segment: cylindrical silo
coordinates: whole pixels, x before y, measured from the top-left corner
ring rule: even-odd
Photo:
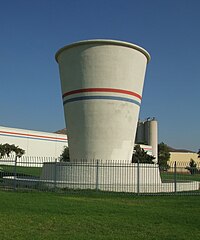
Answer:
[[[145,141],[146,141],[148,145],[152,146],[152,154],[155,158],[154,162],[157,163],[158,161],[158,124],[156,119],[154,118],[151,119],[144,122],[145,129]]]
[[[142,95],[143,86],[146,68],[146,65],[150,58],[149,54],[142,48],[133,44],[121,41],[107,40],[90,40],[74,43],[64,47],[56,53],[56,59],[59,65],[62,92],[65,116],[68,132],[68,138],[71,161],[80,160],[90,161],[94,159],[109,160],[122,160],[130,162],[134,145],[135,135]]]
[[[136,135],[135,144],[145,144],[145,135],[144,126],[144,122],[138,121],[136,132]]]

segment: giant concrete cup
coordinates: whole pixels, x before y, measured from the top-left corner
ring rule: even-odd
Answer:
[[[129,162],[131,161],[139,112],[142,96],[143,86],[147,62],[151,59],[147,51],[140,47],[130,43],[112,40],[89,40],[74,43],[60,49],[56,54],[56,59],[59,65],[62,92],[69,147],[71,161],[80,161],[84,160],[88,162],[95,159],[108,160],[119,160]]]

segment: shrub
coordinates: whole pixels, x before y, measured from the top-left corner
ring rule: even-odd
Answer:
[[[200,172],[197,168],[197,166],[196,162],[192,159],[191,159],[189,164],[190,165],[185,168],[186,170],[187,168],[188,172],[189,170],[192,175],[195,174],[200,173]]]
[[[63,162],[70,162],[69,149],[70,148],[66,146],[65,148],[64,146],[64,149],[61,155],[60,156],[60,161]]]

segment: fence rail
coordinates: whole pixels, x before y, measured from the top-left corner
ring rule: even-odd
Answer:
[[[190,167],[188,163],[175,162],[169,164],[169,169],[161,170],[157,164],[132,163],[128,163],[125,161],[109,161],[93,160],[88,162],[84,161],[80,162],[60,162],[59,159],[51,158],[39,158],[23,157],[21,158],[11,157],[0,159],[0,185],[1,189],[9,189],[13,190],[28,189],[33,189],[47,191],[61,191],[59,192],[83,191],[116,192],[139,194],[200,194],[200,165],[197,164],[195,167]]]

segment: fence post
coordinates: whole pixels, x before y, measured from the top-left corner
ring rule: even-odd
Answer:
[[[174,167],[174,193],[178,192],[177,191],[177,173],[176,162],[175,160]]]
[[[100,190],[99,189],[99,160],[97,160],[96,163],[96,191]]]
[[[17,154],[15,157],[14,171],[14,191],[16,191],[17,182],[15,181],[17,181],[16,176],[17,178],[17,168],[16,170],[17,166]]]
[[[55,159],[54,168],[54,191],[56,191],[57,183],[57,159]]]
[[[140,185],[139,187],[140,181],[140,171],[139,167],[140,169],[139,162],[139,158],[137,158],[137,193],[139,196],[140,192]]]

